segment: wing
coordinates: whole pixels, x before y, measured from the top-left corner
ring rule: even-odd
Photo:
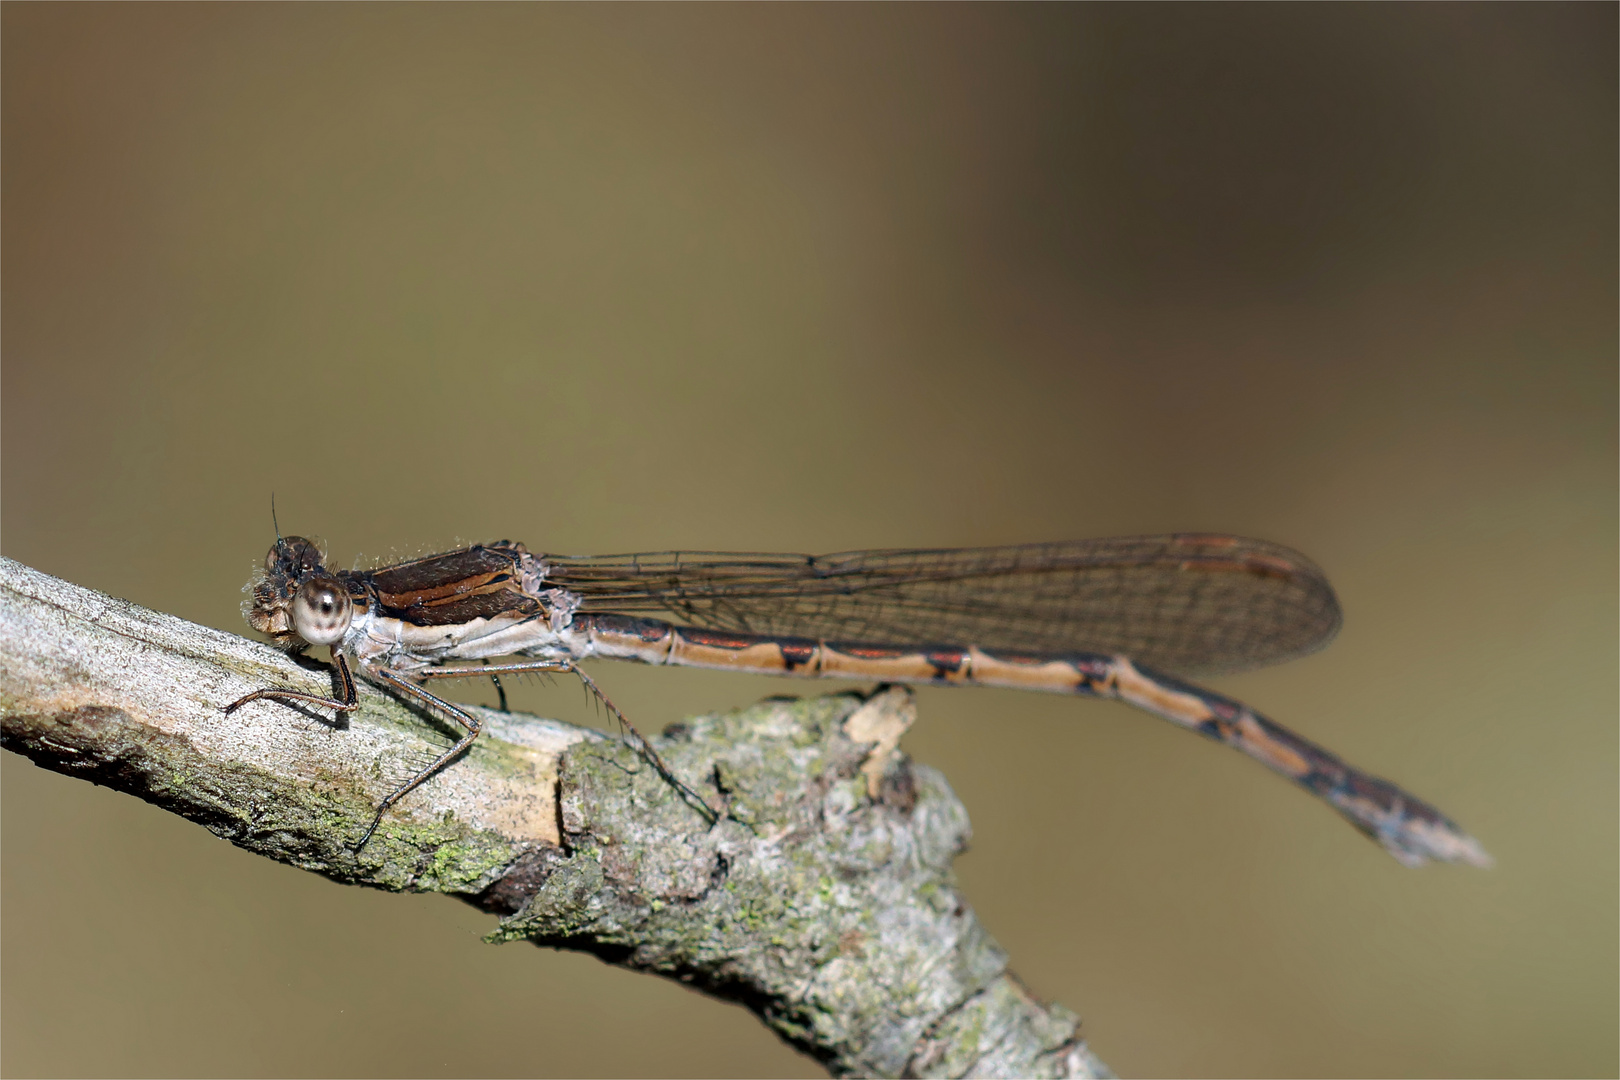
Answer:
[[[581,611],[632,614],[706,629],[846,642],[953,645],[1016,653],[1096,652],[1125,655],[1142,664],[1184,674],[1242,670],[1315,652],[1332,638],[1342,621],[1337,599],[1320,569],[1296,552],[1268,542],[1224,535],[1174,534],[970,549],[858,551],[827,555],[674,552],[592,557],[545,556],[549,581],[582,597]]]

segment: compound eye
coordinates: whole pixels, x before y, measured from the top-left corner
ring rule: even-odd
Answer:
[[[329,578],[310,578],[299,587],[292,604],[294,629],[304,640],[316,645],[332,645],[342,640],[352,619],[352,603],[346,590],[336,581]]]

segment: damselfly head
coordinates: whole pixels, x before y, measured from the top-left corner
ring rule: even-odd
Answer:
[[[315,542],[299,536],[279,537],[265,557],[263,577],[252,583],[250,602],[244,613],[250,626],[277,639],[277,643],[285,647],[301,645],[298,639],[311,644],[331,644],[340,639],[352,616],[352,607],[346,591],[324,568],[322,551]]]

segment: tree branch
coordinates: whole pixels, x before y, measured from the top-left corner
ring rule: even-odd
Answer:
[[[350,849],[398,778],[438,751],[446,732],[400,702],[367,686],[347,722],[258,701],[227,717],[222,706],[265,685],[330,693],[329,670],[270,647],[86,590],[0,557],[0,708],[4,745],[49,768],[128,792],[201,824],[239,847],[349,883],[389,889],[448,892],[504,917],[489,938],[584,950],[627,968],[663,975],[748,1006],[781,1036],[843,1075],[1109,1076],[1079,1036],[1077,1016],[1027,993],[958,890],[949,866],[970,835],[966,813],[940,774],[910,762],[895,746],[916,712],[904,689],[763,702],[746,710],[671,726],[655,743],[672,768],[727,812],[712,829],[623,743],[588,729],[481,708],[487,732],[461,759],[389,811],[375,837],[358,854]]]

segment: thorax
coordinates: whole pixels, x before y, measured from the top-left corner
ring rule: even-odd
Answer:
[[[568,626],[579,599],[569,592],[545,587],[544,565],[516,544],[479,547],[372,572],[351,572],[341,575],[354,605],[354,616],[341,647],[363,667],[386,667],[405,672],[448,662],[478,660],[511,655],[562,657],[575,655],[574,638]]]

